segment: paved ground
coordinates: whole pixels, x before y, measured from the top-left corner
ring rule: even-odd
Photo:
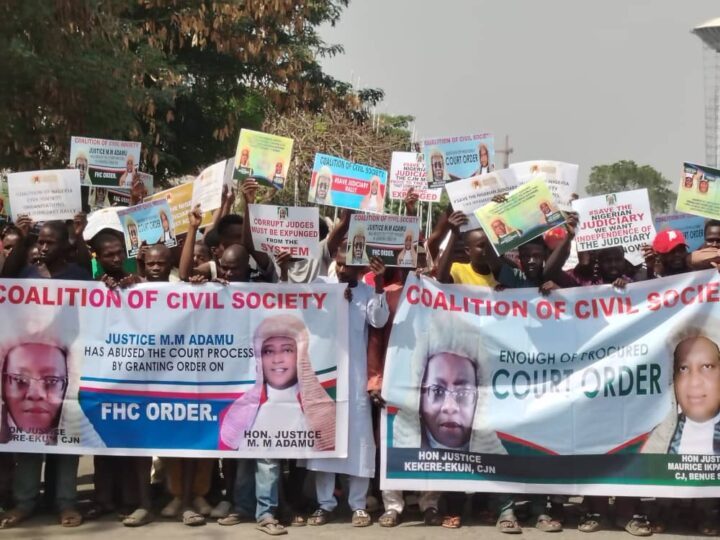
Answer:
[[[568,520],[565,531],[548,535],[529,526],[524,527],[522,535],[507,535],[497,532],[494,527],[472,520],[465,520],[462,529],[449,530],[438,527],[425,527],[416,508],[409,510],[404,522],[395,529],[381,528],[375,522],[371,527],[356,529],[351,526],[349,513],[340,517],[338,521],[321,527],[288,528],[289,534],[283,537],[299,540],[375,540],[382,539],[405,540],[451,540],[470,539],[509,540],[513,538],[539,540],[554,538],[558,540],[628,540],[633,537],[619,530],[602,531],[588,535],[576,530],[578,509],[573,505],[568,505]],[[105,536],[109,540],[121,539],[144,540],[177,539],[216,540],[244,538],[259,540],[270,538],[267,534],[257,531],[252,523],[224,527],[210,521],[204,526],[192,528],[183,525],[178,521],[162,519],[143,527],[134,529],[123,527],[115,517],[107,517],[101,520],[88,522],[75,529],[65,529],[56,524],[54,516],[47,514],[38,516],[14,529],[0,531],[0,539],[27,540],[43,539],[64,540],[78,539],[87,540]],[[88,458],[82,458],[80,469],[80,491],[81,499],[90,497],[92,488],[91,482],[92,461]],[[673,530],[669,533],[657,536],[658,540],[677,538],[704,538],[682,530]]]

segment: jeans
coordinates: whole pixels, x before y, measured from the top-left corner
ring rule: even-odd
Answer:
[[[13,493],[19,510],[29,512],[34,512],[41,487],[42,467],[44,459],[44,454],[21,453],[16,455],[16,468],[13,486]],[[56,503],[57,509],[61,512],[75,507],[77,496],[77,475],[79,456],[73,455],[57,455],[57,484]]]
[[[252,517],[254,509],[255,518],[259,522],[268,517],[273,518],[278,506],[278,490],[280,475],[280,461],[275,459],[238,459],[234,493],[235,508],[237,512]]]
[[[320,508],[329,512],[333,511],[337,507],[338,503],[334,495],[335,483],[335,473],[321,472],[316,472],[316,494]],[[361,510],[365,510],[367,505],[367,495],[370,479],[363,477],[348,476],[349,486],[348,503],[352,511]]]

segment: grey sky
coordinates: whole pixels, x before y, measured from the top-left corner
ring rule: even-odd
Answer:
[[[504,134],[509,134],[515,151],[510,160],[551,159],[579,163],[582,183],[593,165],[628,159],[654,166],[675,183],[684,160],[704,162],[704,95],[701,41],[689,30],[709,19],[720,16],[718,0],[447,0],[441,3],[424,0],[353,0],[336,27],[321,29],[326,42],[344,44],[346,54],[323,61],[326,71],[339,78],[386,90],[386,99],[379,112],[415,115],[419,138],[487,131],[495,133],[497,147],[504,146]]]

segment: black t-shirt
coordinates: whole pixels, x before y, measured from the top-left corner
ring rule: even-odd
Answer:
[[[73,280],[92,281],[92,276],[89,271],[74,263],[68,263],[61,271],[51,277],[51,279]],[[37,266],[33,265],[27,265],[22,271],[19,276],[19,278],[28,279],[42,279],[47,277],[41,274]]]

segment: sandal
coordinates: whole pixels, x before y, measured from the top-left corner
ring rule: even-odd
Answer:
[[[625,523],[620,522],[618,526],[630,534],[634,536],[646,537],[651,536],[653,532],[647,519],[643,516],[635,515],[630,520]]]
[[[73,508],[69,508],[60,512],[59,520],[62,527],[71,528],[80,526],[83,522],[82,515],[78,511]]]
[[[33,514],[29,511],[22,510],[19,508],[16,508],[4,513],[0,516],[0,529],[7,529],[12,528],[29,518]]]
[[[563,528],[561,523],[550,516],[546,514],[542,514],[538,516],[535,527],[539,530],[543,532],[560,532]]]
[[[442,526],[442,519],[437,509],[437,508],[432,507],[426,509],[423,516],[423,521],[426,526]]]
[[[205,525],[206,521],[204,516],[191,509],[188,509],[183,512],[182,516],[182,520],[183,524],[191,527]]]
[[[596,532],[602,528],[602,519],[600,514],[594,513],[586,513],[580,520],[578,527],[578,531],[588,533]]]
[[[353,512],[351,522],[353,527],[366,527],[372,525],[372,520],[370,516],[366,510],[362,509],[358,509]]]
[[[241,523],[251,521],[250,517],[240,513],[236,512],[232,512],[226,516],[217,520],[217,524],[224,526],[232,526],[237,525]]]
[[[275,518],[271,517],[267,517],[262,520],[256,525],[256,529],[258,530],[274,536],[287,534],[288,532],[283,525],[280,524]]]
[[[299,514],[294,514],[290,523],[291,526],[298,527],[306,526],[307,524],[307,520],[303,515]]]
[[[138,527],[146,525],[152,521],[152,514],[147,510],[143,508],[138,508],[129,515],[122,520],[122,525],[129,527]]]
[[[461,527],[462,523],[461,516],[445,516],[442,518],[441,525],[442,527],[450,529],[457,529]]]
[[[200,514],[204,516],[209,516],[213,510],[213,509],[204,497],[198,496],[193,499],[192,505],[195,511]]]
[[[378,524],[382,527],[395,527],[399,524],[400,520],[400,513],[392,509],[385,512],[380,516],[378,520]]]
[[[501,514],[496,523],[496,529],[502,533],[511,534],[522,534],[522,529],[513,512]]]
[[[336,517],[332,511],[328,511],[321,508],[319,508],[310,515],[306,523],[311,526],[321,526],[331,521]]]

